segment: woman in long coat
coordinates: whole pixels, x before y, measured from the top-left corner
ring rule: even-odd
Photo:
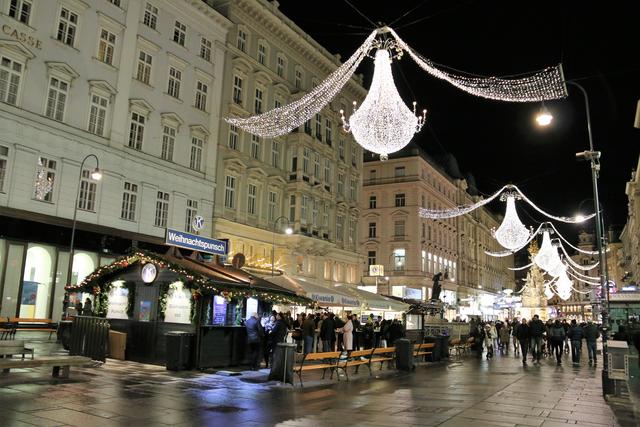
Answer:
[[[353,324],[351,319],[347,316],[347,320],[344,326],[341,328],[343,333],[343,343],[345,351],[349,351],[353,350]]]

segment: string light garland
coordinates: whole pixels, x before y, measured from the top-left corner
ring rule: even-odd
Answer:
[[[369,91],[361,106],[357,109],[355,100],[353,112],[349,119],[345,119],[344,111],[340,110],[344,130],[352,133],[356,141],[367,150],[380,155],[381,160],[387,160],[389,154],[398,151],[407,145],[415,134],[421,130],[426,117],[426,110],[422,111],[422,116],[416,116],[416,102],[413,103],[413,112],[405,105],[396,88],[391,70],[392,59],[388,50],[380,48],[375,52],[374,73]]]
[[[565,256],[565,260],[575,269],[581,270],[583,271],[587,271],[591,270],[595,268],[599,265],[599,261],[598,261],[593,264],[585,266],[579,264],[574,261],[567,252],[562,243],[559,239],[559,246],[563,252]]]
[[[524,270],[531,267],[533,264],[534,263],[530,263],[526,265],[521,267],[508,267],[509,270],[513,271],[517,271]]]
[[[563,241],[573,249],[581,253],[591,255],[597,255],[599,251],[589,251],[581,249],[577,247],[572,244],[563,236],[562,236],[553,224],[554,223],[548,223],[553,229],[558,236]],[[603,252],[607,252],[610,250],[608,249],[607,249]]]
[[[526,245],[530,238],[532,231],[522,224],[516,212],[515,205],[516,194],[512,192],[508,192],[501,196],[501,200],[506,202],[506,211],[502,222],[498,229],[492,229],[492,234],[499,244],[511,251],[517,250]]]
[[[424,57],[415,51],[404,42],[393,29],[384,26],[385,30],[389,31],[400,45],[418,65],[422,69],[433,76],[444,80],[456,87],[475,96],[496,100],[512,102],[533,102],[564,98],[568,96],[561,66],[549,67],[537,72],[523,74],[514,78],[486,77],[454,74],[450,71],[446,71],[430,60]]]

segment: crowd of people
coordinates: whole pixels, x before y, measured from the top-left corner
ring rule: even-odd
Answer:
[[[586,344],[589,365],[596,365],[596,341],[601,336],[597,325],[590,320],[586,322],[578,324],[576,320],[549,320],[545,323],[536,314],[531,320],[519,319],[491,322],[480,322],[472,326],[470,336],[474,337],[474,343],[480,357],[481,357],[485,348],[487,358],[493,357],[494,348],[498,348],[503,353],[508,353],[511,344],[516,355],[521,354],[523,365],[527,365],[527,357],[530,353],[532,363],[539,364],[542,357],[555,356],[557,365],[562,365],[562,353],[571,353],[572,363],[576,365],[580,364],[583,340]]]
[[[303,313],[299,314],[293,319],[290,312],[285,313],[273,311],[261,317],[256,313],[252,313],[245,323],[248,341],[251,353],[250,358],[251,369],[256,370],[260,367],[262,354],[266,368],[270,366],[277,343],[285,341],[290,332],[293,341],[298,344],[298,350],[303,353],[359,350],[361,346],[365,349],[376,347],[392,347],[395,340],[404,336],[404,329],[399,320],[387,320],[380,317],[375,318],[372,314],[367,317],[366,321],[360,322],[357,315],[351,314],[341,317],[329,312],[310,314]]]

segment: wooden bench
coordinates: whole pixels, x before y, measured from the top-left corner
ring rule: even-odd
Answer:
[[[414,358],[422,358],[424,359],[427,355],[431,355],[432,353],[431,349],[435,348],[435,343],[424,343],[420,344],[415,344],[413,354]]]
[[[57,324],[51,319],[25,318],[14,318],[16,317],[10,319],[10,322],[16,325],[16,330],[21,331],[42,331],[49,332],[49,340],[52,334],[57,331]]]
[[[0,359],[0,368],[5,375],[12,369],[24,368],[53,367],[52,376],[55,377],[68,378],[69,374],[70,366],[81,366],[91,362],[90,358],[82,356],[46,356],[35,359]],[[60,370],[62,367],[62,375],[60,375]]]
[[[33,349],[24,347],[25,342],[22,340],[4,340],[0,342],[0,357],[5,358],[10,358],[14,355],[21,355],[23,360],[25,358],[25,354],[30,354],[32,360],[34,356]]]
[[[331,379],[333,375],[333,372],[336,368],[342,352],[338,351],[333,352],[309,353],[303,356],[298,366],[294,366],[294,372],[298,375],[301,387],[303,386],[302,373],[313,370],[323,370],[323,375],[322,377],[324,380],[327,368],[331,370]]]
[[[16,324],[10,322],[9,318],[0,318],[0,340],[11,339],[15,337],[16,329]]]
[[[341,369],[345,374],[347,381],[349,380],[347,368],[350,367],[356,367],[355,373],[357,374],[359,366],[364,365],[368,365],[370,376],[371,374],[371,370],[370,365],[373,349],[368,349],[366,350],[355,350],[347,352],[346,355],[343,353],[342,357],[338,359],[336,369]]]
[[[385,348],[374,348],[370,360],[370,364],[380,363],[380,369],[381,371],[385,361],[388,363],[390,367],[395,357],[395,347],[387,347]]]

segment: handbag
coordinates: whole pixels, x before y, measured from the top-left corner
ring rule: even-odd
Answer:
[[[302,332],[300,329],[296,329],[292,331],[292,339],[297,340],[301,340],[302,338]]]

